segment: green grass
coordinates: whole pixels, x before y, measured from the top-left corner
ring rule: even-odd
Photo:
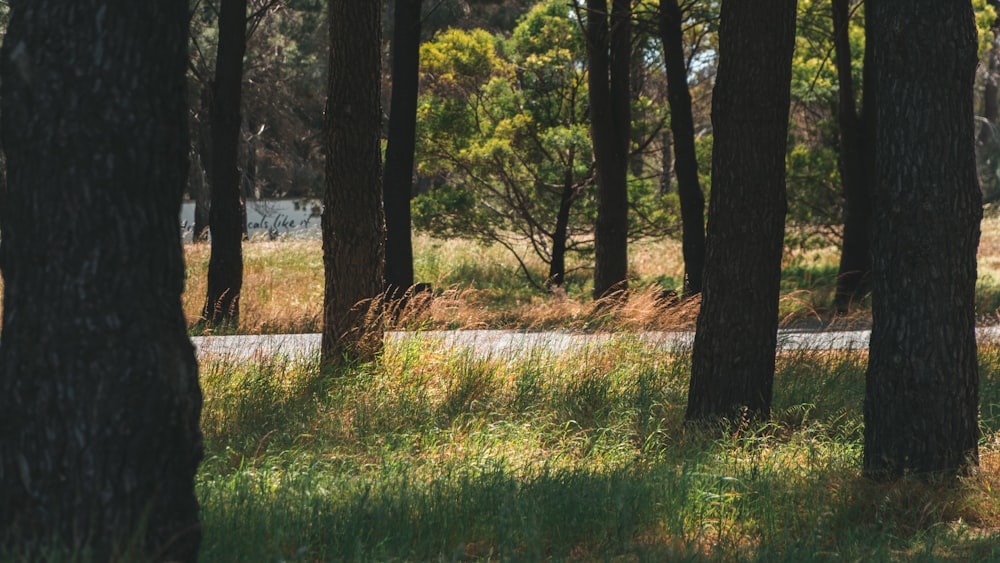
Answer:
[[[605,560],[648,561],[981,560],[1000,559],[1000,439],[1000,348],[982,350],[983,471],[956,484],[874,483],[859,476],[865,354],[795,352],[779,357],[772,422],[727,434],[683,424],[688,368],[687,354],[667,354],[627,337],[577,353],[554,355],[535,350],[522,356],[479,358],[429,342],[391,342],[379,362],[339,374],[321,374],[315,358],[271,358],[248,364],[204,363],[206,461],[197,480],[205,535],[203,561],[304,561]]]

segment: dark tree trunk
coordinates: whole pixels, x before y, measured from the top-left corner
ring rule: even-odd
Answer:
[[[421,10],[422,0],[396,0],[392,46],[392,86],[384,181],[384,199],[386,226],[386,254],[385,275],[388,292],[395,297],[400,297],[414,282],[410,200],[411,200],[415,144],[416,116],[419,78],[419,57]]]
[[[867,44],[872,51],[874,102],[876,128],[873,241],[873,320],[865,400],[864,473],[875,478],[892,478],[911,473],[954,473],[978,464],[978,374],[974,298],[977,269],[976,256],[982,210],[976,171],[973,116],[974,76],[977,63],[977,37],[970,3],[921,0],[908,3],[879,2],[867,5]]]
[[[203,117],[211,115],[211,91],[209,87],[204,87],[201,91],[200,99],[201,117],[198,121],[197,140],[198,163],[201,169],[201,188],[195,197],[195,214],[193,236],[193,242],[208,242],[211,201],[211,187],[209,183],[212,176],[211,137],[211,119]]]
[[[684,296],[701,293],[705,255],[705,238],[704,197],[699,180],[695,144],[692,102],[687,80],[687,67],[683,44],[683,20],[677,0],[661,0],[659,28],[664,52],[674,151],[674,167],[678,181],[678,192],[681,209],[682,235],[682,245],[685,268]]]
[[[207,294],[202,316],[210,326],[237,325],[239,318],[239,303],[243,274],[242,243],[245,226],[238,163],[241,94],[243,75],[243,62],[246,45],[247,13],[247,0],[222,0],[219,18],[219,40],[211,104],[211,203],[210,214],[211,254],[208,271]]]
[[[0,355],[0,549],[19,554],[14,560],[40,560],[45,547],[68,550],[94,561],[163,560],[196,561],[201,537],[193,479],[202,454],[199,420],[201,402],[196,361],[181,307],[184,267],[177,219],[188,170],[187,114],[185,105],[188,3],[169,0],[114,2],[103,0],[25,0],[14,2],[2,54],[2,139],[10,173],[2,212],[3,330]]]
[[[874,163],[871,112],[868,103],[871,99],[869,88],[864,91],[861,113],[856,109],[849,35],[849,20],[850,0],[832,0],[835,52],[834,61],[837,68],[839,86],[838,121],[840,134],[839,167],[845,203],[845,211],[842,248],[834,304],[836,310],[841,313],[849,312],[851,306],[862,300],[870,292],[871,264],[871,184],[874,173]],[[870,79],[870,65],[867,54],[864,71],[867,83]]]
[[[980,146],[991,142],[995,137],[995,128],[998,124],[998,116],[1000,116],[1000,71],[1000,16],[994,20],[991,30],[994,35],[992,44],[987,56],[987,63],[986,78],[984,82],[983,97],[983,116],[985,123],[981,125],[978,140]],[[987,1],[995,10],[1000,11],[1000,3],[996,0]]]
[[[384,283],[385,224],[382,201],[382,175],[380,140],[380,76],[381,2],[377,0],[330,0],[330,39],[329,88],[326,112],[328,148],[326,171],[326,187],[322,220],[325,282],[324,323],[322,342],[323,363],[327,365],[341,364],[345,359],[364,360],[371,359],[381,346],[381,329],[365,330],[365,316],[370,300],[378,298]]]
[[[674,175],[674,159],[672,145],[672,135],[669,130],[664,130],[661,135],[661,163],[662,173],[660,177],[660,192],[665,195],[672,191],[672,179]]]
[[[998,122],[998,105],[1000,94],[1000,78],[998,74],[1000,70],[1000,26],[995,26],[992,30],[994,34],[994,39],[988,55],[987,72],[983,93],[983,116],[985,123],[981,126],[978,139],[981,145],[991,142],[995,136],[995,128]]]
[[[979,124],[979,132],[977,141],[978,155],[978,164],[980,172],[981,190],[986,201],[995,201],[1000,193],[1000,180],[997,176],[997,162],[1000,151],[997,142],[998,138],[996,129],[1000,123],[998,119],[1000,115],[1000,58],[1000,16],[993,23],[991,31],[994,35],[991,47],[987,54],[986,73],[984,82],[982,106],[983,122]],[[988,4],[1000,12],[1000,1],[989,0]]]
[[[627,287],[628,204],[627,183],[628,158],[631,124],[630,100],[631,8],[629,0],[612,0],[612,11],[609,16],[606,0],[587,0],[586,36],[589,65],[588,81],[590,100],[591,128],[597,172],[597,216],[595,228],[595,267],[593,297],[597,299]]]
[[[705,276],[694,347],[687,414],[688,420],[727,419],[736,422],[744,418],[767,419],[770,412],[778,317],[778,297],[786,206],[785,187],[785,153],[790,97],[791,58],[795,34],[796,0],[771,0],[764,3],[724,0],[721,7],[719,66],[713,96],[714,141]]]
[[[556,224],[552,239],[552,250],[547,285],[551,289],[563,287],[565,283],[566,267],[565,263],[568,240],[569,223],[572,206],[576,198],[577,190],[574,184],[573,172],[571,167],[567,167],[560,196],[560,203],[556,218]],[[572,152],[566,162],[575,162]]]
[[[192,227],[192,242],[200,243],[208,241],[208,215],[210,191],[204,168],[201,162],[199,151],[193,151],[189,167],[188,188],[195,203],[194,220]]]

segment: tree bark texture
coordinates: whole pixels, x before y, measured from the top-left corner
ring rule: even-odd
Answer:
[[[239,318],[239,304],[243,273],[242,244],[245,225],[238,159],[239,137],[241,121],[241,95],[247,26],[247,0],[222,0],[219,17],[219,41],[211,103],[211,202],[210,213],[211,253],[208,270],[206,301],[201,316],[210,326],[237,325]]]
[[[612,0],[612,9],[609,14],[607,0],[587,0],[586,39],[589,65],[588,80],[590,100],[591,128],[597,174],[597,215],[595,229],[595,267],[593,297],[597,299],[627,287],[628,203],[627,184],[628,158],[631,124],[630,96],[631,22],[631,6],[629,0]]]
[[[2,143],[7,156],[9,179],[2,215],[3,318],[0,365],[0,549],[37,561],[43,548],[68,550],[88,560],[196,560],[201,535],[193,479],[203,452],[199,424],[201,400],[195,356],[180,305],[185,273],[177,218],[188,170],[187,112],[185,106],[188,8],[186,1],[24,0],[11,2],[12,13],[2,52]]]
[[[659,28],[664,54],[674,154],[674,167],[678,182],[678,193],[681,209],[682,237],[682,251],[685,265],[684,296],[701,293],[705,255],[705,236],[704,197],[699,180],[695,144],[692,100],[688,86],[687,67],[683,41],[683,18],[677,0],[661,0]]]
[[[780,270],[786,208],[785,185],[785,151],[790,99],[791,56],[794,43],[796,0],[772,0],[754,3],[724,0],[721,7],[719,68],[713,94],[714,144],[704,284],[695,340],[687,415],[688,420],[769,418],[775,357]]]
[[[330,35],[329,90],[326,110],[327,142],[326,188],[322,221],[325,279],[324,320],[322,354],[324,365],[340,364],[344,359],[363,360],[371,358],[381,345],[381,328],[365,330],[365,314],[371,301],[380,295],[384,285],[385,225],[382,200],[382,175],[380,137],[381,110],[380,105],[380,2],[376,0],[330,0]]]
[[[411,214],[410,204],[411,198],[416,132],[416,117],[419,77],[419,54],[422,0],[396,0],[395,18],[392,42],[392,88],[384,180],[384,201],[386,224],[386,256],[385,275],[388,290],[393,297],[399,297],[414,284]]]
[[[834,304],[837,312],[846,313],[869,293],[871,273],[871,183],[874,175],[873,124],[869,103],[871,99],[870,90],[865,88],[861,112],[856,108],[849,33],[850,0],[832,0],[832,16],[834,27],[835,62],[839,85],[838,102],[838,121],[840,136],[838,162],[844,196],[845,210],[842,245]],[[864,69],[865,77],[870,79],[870,62],[867,55]]]
[[[973,116],[974,76],[977,60],[977,35],[970,2],[923,0],[907,3],[879,2],[868,5],[867,44],[872,51],[875,124],[875,175],[873,239],[873,323],[866,388],[863,469],[873,478],[893,478],[909,473],[954,473],[978,462],[978,374],[974,298],[977,269],[976,258],[982,210],[976,171]]]

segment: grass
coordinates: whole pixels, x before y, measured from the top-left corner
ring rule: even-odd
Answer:
[[[445,348],[431,340],[393,340],[379,361],[338,376],[319,371],[316,358],[273,357],[252,363],[203,362],[204,426],[207,454],[198,481],[205,535],[203,561],[328,561],[602,560],[653,561],[999,560],[1000,552],[1000,347],[981,350],[983,422],[982,471],[955,483],[875,483],[860,477],[864,352],[791,352],[779,356],[772,422],[727,434],[683,424],[689,359],[686,353],[667,354],[627,335],[568,355],[541,352],[483,358]]]
[[[392,340],[377,361],[338,374],[320,371],[317,358],[277,356],[241,363],[219,358],[202,363],[206,459],[197,478],[205,536],[201,559],[215,561],[466,561],[470,560],[655,561],[1000,560],[1000,346],[983,347],[981,354],[981,471],[955,482],[871,482],[860,475],[865,352],[782,352],[778,360],[772,421],[728,434],[683,424],[690,356],[685,353],[666,353],[628,335],[569,354],[538,350],[480,358],[430,339]],[[466,242],[417,238],[416,278],[434,284],[436,296],[403,318],[407,328],[550,328],[631,330],[690,326],[696,307],[663,308],[655,298],[680,278],[679,248],[672,242],[639,245],[631,251],[632,271],[639,287],[624,306],[602,310],[589,303],[586,270],[574,272],[566,295],[545,295],[527,288],[503,251]],[[322,284],[318,243],[249,243],[242,331],[317,330]],[[787,323],[827,319],[836,271],[836,252],[821,249],[788,254],[783,271],[781,312]],[[984,222],[978,298],[983,319],[1000,307],[1000,264],[990,249],[1000,249],[1000,221]],[[207,250],[190,247],[192,282],[200,278],[197,261],[207,262]],[[196,311],[201,305],[195,298],[185,306]]]
[[[585,263],[571,263],[566,291],[554,295],[532,288],[505,249],[464,240],[437,240],[418,234],[414,243],[416,281],[429,282],[435,289],[435,299],[422,309],[418,318],[408,317],[409,327],[438,328],[492,328],[600,330],[613,329],[630,330],[692,328],[698,306],[664,308],[656,303],[664,289],[678,289],[684,273],[679,242],[670,240],[640,242],[630,247],[630,273],[635,288],[627,305],[609,310],[597,307],[590,298],[591,271]],[[321,246],[318,240],[307,241],[253,242],[244,245],[245,267],[239,333],[283,333],[316,332],[320,330],[323,290]],[[839,253],[835,247],[786,252],[782,271],[780,313],[785,325],[827,325],[833,320],[832,307]],[[1000,216],[985,219],[980,247],[977,310],[982,322],[994,322],[1000,310]],[[209,245],[187,245],[188,273],[183,307],[194,332],[204,301]],[[865,325],[871,317],[866,304],[851,317],[837,321],[842,325]],[[528,266],[538,278],[544,277],[545,267],[539,260],[528,260]]]

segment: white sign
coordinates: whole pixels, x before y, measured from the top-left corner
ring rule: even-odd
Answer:
[[[250,237],[271,239],[284,238],[310,238],[319,236],[321,224],[320,218],[322,207],[320,200],[310,199],[296,199],[294,200],[251,200],[246,203],[247,219],[247,232]],[[182,239],[186,242],[191,242],[194,223],[195,205],[194,201],[184,201],[182,205],[180,220]]]

